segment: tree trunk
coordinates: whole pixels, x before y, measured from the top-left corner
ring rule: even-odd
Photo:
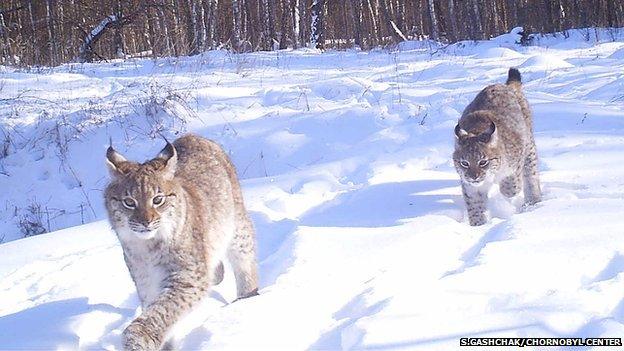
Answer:
[[[279,41],[279,49],[285,49],[288,47],[289,39],[288,41],[289,35],[289,28],[293,28],[288,23],[289,16],[288,15],[289,13],[288,8],[289,8],[288,4],[288,0],[280,0],[281,8],[281,33]]]
[[[33,56],[34,62],[41,62],[40,47],[40,45],[37,39],[36,27],[34,18],[33,9],[33,0],[29,0],[28,4],[29,18],[30,23],[31,27],[31,35],[33,43]]]
[[[473,23],[474,23],[473,39],[484,39],[484,34],[481,19],[479,7],[478,0],[471,0],[472,10]]]
[[[262,37],[261,46],[262,50],[268,51],[272,49],[272,45],[273,45],[270,26],[271,20],[269,19],[270,15],[269,6],[269,0],[262,0],[257,3],[260,5],[259,13],[261,14],[259,16],[262,29]]]
[[[403,33],[399,29],[389,13],[387,0],[379,0],[382,1],[380,8],[384,18],[385,24],[386,22],[388,32],[392,37],[395,43],[403,41],[407,39]]]
[[[195,0],[186,0],[186,10],[187,21],[186,25],[187,49],[189,55],[196,55],[199,51],[199,45],[198,39],[196,36],[197,30],[196,15],[196,11]]]
[[[268,34],[270,39],[270,45],[268,49],[271,50],[274,48],[274,45],[277,41],[275,29],[275,8],[274,4],[275,0],[266,0],[266,12],[267,12],[266,16],[268,19]]]
[[[54,6],[55,0],[46,0],[46,21],[48,37],[48,47],[49,61],[52,66],[56,65],[58,61],[57,58],[57,47],[55,35],[55,31],[54,24],[55,26]]]
[[[3,56],[1,62],[6,65],[10,65],[14,64],[13,60],[13,56],[10,49],[10,43],[8,35],[8,30],[5,23],[4,14],[0,11],[0,36],[2,39],[2,54]]]
[[[454,0],[448,0],[448,10],[449,26],[450,28],[448,37],[451,42],[456,42],[458,39],[457,22],[456,18]]]
[[[156,10],[159,26],[162,32],[164,43],[164,49],[163,51],[165,55],[170,55],[174,54],[173,50],[173,46],[170,35],[164,12],[159,6]]]
[[[215,49],[219,45],[219,41],[218,34],[219,34],[217,26],[218,26],[217,13],[218,0],[207,0],[208,12],[207,20],[209,24],[208,29],[208,35],[210,43],[209,44],[211,49]]]
[[[104,19],[95,27],[88,33],[84,40],[84,41],[79,50],[78,61],[81,62],[92,62],[95,55],[94,46],[101,37],[107,30],[116,25],[120,25],[120,19],[114,15],[110,15]]]
[[[172,35],[173,33],[172,42],[173,53],[176,57],[181,55],[181,50],[184,38],[181,38],[181,29],[180,31],[181,26],[180,19],[179,6],[177,5],[175,0],[171,0],[172,12],[173,18]]]
[[[439,38],[438,31],[438,27],[436,15],[435,5],[433,0],[428,0],[427,4],[428,6],[428,11],[430,19],[430,26],[431,24],[430,35],[431,39],[436,40],[436,42]]]
[[[396,11],[396,23],[401,32],[406,33],[405,20],[405,1],[401,0],[397,0],[397,2],[395,6]]]
[[[146,21],[147,27],[147,42],[149,47],[151,51],[151,55],[154,59],[158,57],[158,50],[156,42],[156,27],[157,23],[156,21],[156,17],[153,12],[153,9],[148,9],[147,14],[149,19]]]
[[[292,22],[292,32],[293,48],[297,48],[301,45],[300,38],[300,23],[299,6],[299,2],[304,0],[290,0],[290,6]]]
[[[239,51],[241,47],[240,43],[241,33],[241,17],[239,4],[239,0],[232,0],[233,22],[233,26],[232,37],[231,41],[233,50],[237,52]]]
[[[354,32],[354,42],[356,46],[363,47],[362,40],[362,30],[361,26],[362,16],[362,0],[351,0],[349,10],[350,10],[351,20],[353,22]]]
[[[372,35],[370,36],[371,40],[371,44],[369,45],[373,46],[377,44],[381,41],[381,34],[380,34],[378,25],[376,20],[377,16],[374,12],[371,0],[366,0],[370,19],[371,19],[372,31]]]
[[[551,0],[543,0],[543,8],[545,11],[540,15],[543,19],[542,31],[547,31],[552,32],[554,28],[554,22],[552,10],[551,5]]]
[[[301,46],[307,46],[310,37],[307,31],[309,27],[307,24],[308,15],[307,10],[306,0],[297,0],[299,4],[298,12],[299,32],[299,41]]]
[[[310,46],[314,48],[320,49],[324,49],[324,10],[325,0],[313,0],[311,11],[311,31]]]
[[[115,54],[117,58],[125,58],[123,39],[123,30],[122,26],[115,26],[115,34],[113,44],[114,45],[113,49]],[[121,0],[117,0],[115,3],[115,16],[119,19],[123,17],[123,6]]]
[[[207,30],[205,23],[206,13],[203,1],[197,5],[198,9],[197,12],[199,16],[197,22],[196,32],[196,36],[198,39],[198,47],[200,48],[200,52],[206,50]]]

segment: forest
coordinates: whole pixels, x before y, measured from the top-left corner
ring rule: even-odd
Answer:
[[[574,28],[601,27],[621,27],[624,23],[624,2],[616,0],[330,0],[29,0],[1,0],[0,5],[0,64],[18,66],[54,66],[69,62],[88,62],[116,58],[194,55],[204,51],[221,48],[237,52],[266,51],[289,48],[314,47],[321,49],[341,49],[358,47],[364,50],[392,45],[405,40],[432,40],[451,43],[463,40],[488,39],[521,25],[524,29],[524,38],[528,41],[532,33],[552,33]]]

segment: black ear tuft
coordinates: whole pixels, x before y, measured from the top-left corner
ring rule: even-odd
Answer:
[[[520,83],[522,82],[521,78],[521,74],[518,69],[514,68],[510,68],[508,72],[508,76],[506,84],[516,83]]]
[[[176,151],[173,145],[167,141],[166,145],[160,152],[157,156],[157,158],[160,158],[166,161],[167,161],[173,157],[176,156]]]
[[[171,143],[167,142],[166,145],[155,158],[164,161],[164,168],[162,169],[165,179],[171,179],[174,177],[177,167],[177,153],[175,147]]]
[[[113,162],[114,161],[116,157],[115,157],[117,153],[116,152],[112,146],[111,144],[107,149],[106,154],[107,159],[111,162]]]
[[[124,173],[126,169],[125,164],[126,166],[127,160],[123,156],[113,149],[112,143],[111,141],[111,145],[107,149],[106,154],[106,158],[107,164],[112,175],[120,175]]]

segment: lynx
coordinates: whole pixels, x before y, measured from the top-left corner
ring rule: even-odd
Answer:
[[[454,165],[461,179],[462,191],[467,208],[470,226],[483,225],[486,221],[486,208],[488,191],[495,184],[499,184],[501,193],[507,197],[513,197],[523,189],[525,205],[535,204],[541,200],[541,193],[537,167],[537,157],[532,128],[532,119],[530,109],[521,89],[521,75],[517,69],[513,68],[509,70],[506,84],[497,84],[489,86],[482,90],[466,108],[455,128],[455,150],[453,156]]]
[[[219,146],[213,142],[197,136],[187,135],[166,146],[155,158],[142,164],[129,161],[109,146],[105,157],[113,178],[105,191],[105,201],[110,221],[122,246],[125,260],[141,301],[142,312],[122,333],[122,343],[125,350],[160,350],[168,339],[168,333],[177,321],[192,309],[207,293],[212,284],[218,284],[223,276],[222,259],[229,259],[235,275],[238,299],[257,295],[258,285],[254,230],[244,205],[240,187],[233,165]]]

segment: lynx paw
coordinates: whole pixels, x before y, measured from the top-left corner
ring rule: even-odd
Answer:
[[[259,295],[258,290],[258,288],[256,288],[251,291],[247,293],[244,294],[233,301],[234,302],[245,299],[255,296],[257,296]]]
[[[479,226],[483,225],[487,223],[487,217],[483,215],[479,216],[470,216],[469,218],[469,222],[471,226]]]
[[[535,195],[526,198],[524,206],[527,207],[533,206],[534,205],[542,201],[541,195]]]
[[[125,351],[156,351],[160,349],[160,342],[154,332],[150,331],[148,327],[140,320],[136,318],[124,331],[122,337],[122,343]]]

